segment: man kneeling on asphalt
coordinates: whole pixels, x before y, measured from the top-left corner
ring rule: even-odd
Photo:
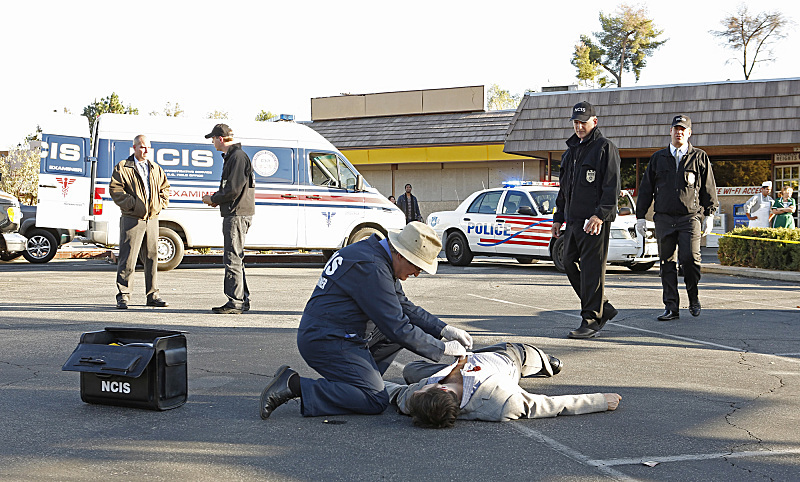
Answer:
[[[319,379],[302,378],[287,366],[281,366],[260,397],[260,416],[266,420],[276,408],[291,399],[300,397],[302,416],[319,416],[355,413],[362,414],[380,414],[390,403],[381,377],[401,348],[406,348],[421,356],[437,361],[444,355],[463,356],[472,345],[472,338],[466,331],[447,325],[438,318],[412,303],[405,295],[400,282],[411,276],[418,276],[422,270],[435,275],[441,243],[431,227],[416,221],[407,225],[402,231],[389,233],[388,240],[375,236],[341,249],[328,261],[305,308],[298,331],[297,342],[300,353],[307,364],[325,378]]]
[[[617,393],[602,393],[556,396],[552,397],[528,392],[518,385],[520,377],[537,376],[550,377],[561,372],[562,362],[529,344],[511,343],[501,343],[480,349],[459,359],[451,365],[429,363],[423,360],[410,363],[404,368],[403,374],[408,386],[385,381],[391,404],[396,404],[400,412],[411,416],[415,425],[428,428],[451,428],[457,418],[498,422],[527,418],[542,418],[560,415],[576,415],[616,409],[621,399]]]

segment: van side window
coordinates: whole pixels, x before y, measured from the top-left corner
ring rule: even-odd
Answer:
[[[312,182],[315,185],[329,187],[336,187],[350,190],[354,189],[356,182],[356,175],[336,154],[322,153],[312,153],[310,156],[310,166]]]
[[[499,201],[503,191],[490,191],[492,192],[483,193],[475,199],[466,212],[470,213],[491,214],[495,214],[496,212]]]

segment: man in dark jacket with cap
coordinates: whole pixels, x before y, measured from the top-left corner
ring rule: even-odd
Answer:
[[[645,216],[654,200],[654,220],[659,249],[662,294],[665,310],[657,319],[661,321],[679,319],[679,299],[676,260],[680,263],[689,300],[689,311],[694,316],[699,316],[701,309],[698,293],[698,285],[701,275],[701,261],[700,246],[701,234],[708,235],[713,227],[713,214],[718,206],[714,176],[709,158],[704,151],[693,147],[689,142],[692,131],[691,119],[686,115],[680,114],[673,117],[670,133],[671,141],[670,146],[653,154],[646,169],[641,182],[637,204],[637,231],[645,233]]]
[[[224,161],[219,190],[213,194],[203,196],[203,202],[213,207],[219,206],[223,221],[222,225],[224,253],[223,258],[225,268],[224,291],[229,301],[220,306],[212,308],[213,313],[230,314],[239,314],[250,309],[250,298],[244,270],[244,249],[245,237],[252,222],[252,218],[255,213],[255,181],[251,161],[248,155],[243,151],[240,143],[234,143],[232,129],[225,124],[217,124],[205,138],[211,138],[215,149],[221,152]]]
[[[581,325],[569,333],[569,338],[592,338],[611,319],[617,314],[617,310],[609,303],[604,294],[604,280],[609,243],[610,226],[616,216],[618,199],[620,191],[620,157],[617,147],[602,135],[597,127],[598,121],[594,107],[588,102],[583,101],[573,107],[571,119],[575,133],[566,142],[568,147],[562,156],[560,168],[560,188],[557,198],[551,233],[554,238],[564,235],[563,262],[570,283],[581,301]],[[565,232],[561,233],[561,225],[566,222]]]
[[[303,359],[324,378],[320,379],[302,378],[288,366],[281,366],[260,396],[260,415],[266,420],[276,408],[292,398],[300,397],[302,416],[316,416],[354,413],[365,414],[380,414],[390,403],[381,377],[399,350],[405,348],[434,361],[440,360],[443,355],[463,356],[472,346],[472,337],[465,331],[446,324],[438,318],[412,303],[405,295],[400,282],[425,271],[435,275],[441,243],[433,229],[422,223],[413,221],[400,232],[390,232],[387,240],[375,236],[341,249],[328,261],[305,308],[297,334],[298,348]]]

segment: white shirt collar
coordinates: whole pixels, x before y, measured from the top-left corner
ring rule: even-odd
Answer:
[[[688,150],[688,143],[683,145],[680,149],[676,148],[674,145],[670,144],[670,150],[673,157],[677,154],[680,154],[681,157],[685,155]]]

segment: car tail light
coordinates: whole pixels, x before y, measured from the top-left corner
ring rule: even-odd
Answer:
[[[94,215],[102,215],[103,207],[102,196],[105,192],[105,188],[101,187],[96,187],[94,191],[93,212]]]

